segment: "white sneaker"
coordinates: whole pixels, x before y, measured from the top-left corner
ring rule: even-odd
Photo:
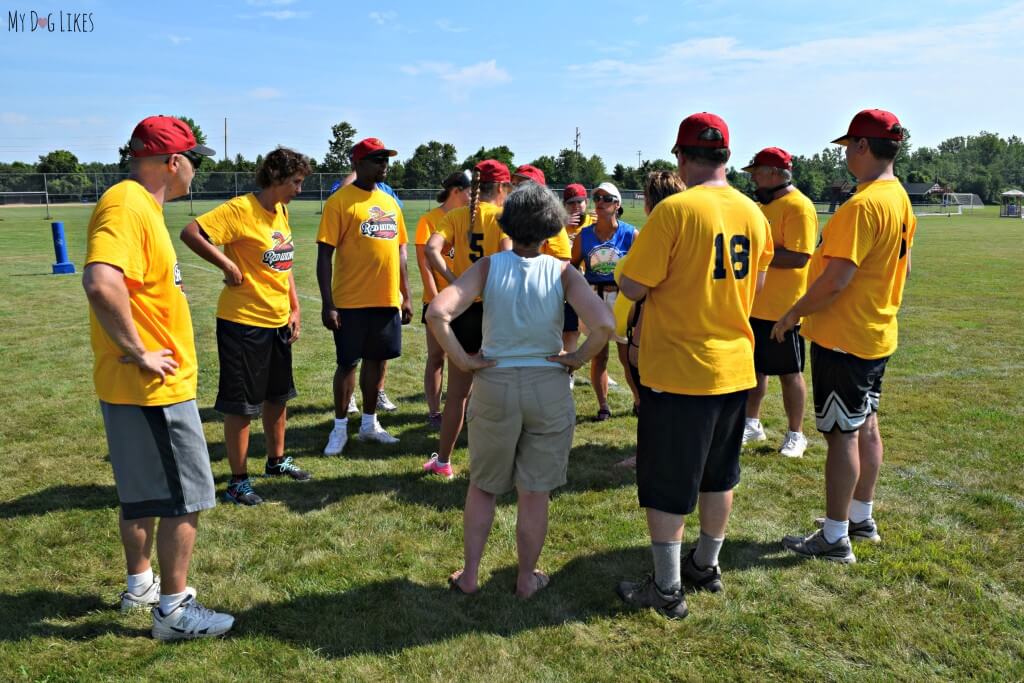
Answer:
[[[391,435],[381,427],[380,423],[375,421],[371,428],[359,428],[358,438],[363,441],[371,441],[383,444],[394,444],[399,443],[399,439]]]
[[[570,374],[569,379],[569,387],[571,391],[574,390],[575,386],[575,380],[574,375]]]
[[[204,607],[196,600],[194,595],[189,595],[171,614],[164,616],[158,607],[154,607],[152,611],[153,619],[152,636],[155,640],[166,641],[220,636],[232,628],[235,618],[228,614],[215,612]]]
[[[757,442],[766,440],[766,435],[762,425],[759,420],[747,418],[745,423],[742,440],[743,445],[749,442]]]
[[[788,431],[779,452],[784,456],[796,458],[803,456],[808,444],[806,437],[800,432]]]
[[[378,391],[377,405],[377,409],[389,412],[395,412],[399,407],[391,401],[383,390]]]
[[[618,384],[613,378],[609,376],[608,381],[608,386],[611,387],[616,387],[619,385]]]
[[[356,403],[355,393],[353,393],[350,399],[346,412],[349,414],[357,414],[360,412],[358,407]]]
[[[348,437],[347,428],[334,427],[330,433],[328,442],[323,452],[324,455],[333,456],[340,455],[347,441]]]
[[[153,579],[153,583],[144,591],[140,594],[135,594],[131,593],[126,590],[120,594],[120,612],[125,613],[134,611],[151,609],[159,604],[160,594],[160,577],[155,575]],[[187,586],[185,592],[192,596],[196,596],[196,591],[193,587]]]

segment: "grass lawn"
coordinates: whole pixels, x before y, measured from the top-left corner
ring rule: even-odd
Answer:
[[[579,418],[567,485],[553,497],[549,537],[540,565],[553,576],[550,588],[526,604],[513,598],[515,499],[502,498],[484,562],[483,591],[473,599],[448,593],[444,578],[461,564],[461,507],[467,483],[464,441],[453,457],[459,477],[450,484],[421,476],[420,466],[437,439],[426,427],[422,385],[424,330],[418,321],[404,329],[404,356],[390,366],[387,389],[401,409],[381,421],[402,443],[387,447],[350,441],[342,458],[320,456],[330,427],[334,344],[320,324],[314,270],[317,202],[291,206],[305,333],[294,350],[298,397],[291,405],[287,451],[316,476],[307,484],[255,481],[267,504],[255,509],[222,504],[202,516],[191,581],[207,606],[236,614],[236,629],[225,639],[163,646],[149,639],[150,615],[121,616],[113,606],[125,580],[116,527],[116,499],[92,377],[86,301],[78,277],[52,277],[49,227],[40,208],[0,208],[0,238],[14,248],[0,253],[0,402],[8,413],[0,426],[0,583],[0,680],[430,679],[435,680],[897,679],[1024,679],[1024,478],[1024,387],[1024,281],[1016,272],[1024,257],[1024,222],[997,218],[992,209],[974,216],[921,218],[902,318],[901,344],[886,374],[880,421],[887,452],[875,507],[884,543],[856,546],[859,563],[848,567],[802,560],[779,551],[782,535],[807,530],[822,511],[824,446],[809,411],[804,425],[812,444],[803,460],[790,461],[774,453],[785,429],[777,382],[765,407],[768,445],[745,451],[743,477],[722,558],[726,593],[691,597],[691,616],[680,623],[625,609],[612,590],[618,579],[646,574],[652,565],[632,473],[612,466],[633,451],[635,428],[620,368],[612,366],[623,390],[612,393],[613,420],[594,423],[597,407],[589,386],[576,387]],[[219,494],[228,476],[220,416],[211,409],[218,379],[214,315],[221,277],[175,239],[193,315],[200,361],[199,396]],[[72,259],[81,269],[90,207],[55,207],[54,218],[65,222]],[[188,220],[186,203],[167,207],[167,222],[174,236]],[[262,469],[262,436],[255,422],[250,472]],[[409,230],[428,203],[407,206]],[[642,225],[640,208],[627,207],[626,220]]]

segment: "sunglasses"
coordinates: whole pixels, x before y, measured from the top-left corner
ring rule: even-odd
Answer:
[[[619,201],[617,198],[610,195],[594,195],[593,199],[597,203],[613,203]]]
[[[193,168],[194,172],[198,172],[205,158],[204,156],[192,151],[185,151],[185,152],[178,153],[188,159]]]

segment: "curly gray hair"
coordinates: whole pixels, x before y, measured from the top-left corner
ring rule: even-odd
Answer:
[[[568,223],[568,215],[558,197],[549,189],[531,181],[522,183],[509,194],[504,203],[499,223],[506,234],[515,242],[525,245],[537,244],[554,236]]]

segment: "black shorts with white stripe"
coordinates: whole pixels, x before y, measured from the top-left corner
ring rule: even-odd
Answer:
[[[889,357],[877,359],[864,359],[844,352],[827,349],[812,342],[810,350],[812,381],[817,431],[828,433],[837,429],[844,433],[856,432],[864,423],[869,415],[878,411],[884,373]]]
[[[771,339],[771,332],[775,322],[751,317],[749,321],[755,338],[754,349],[754,362],[756,373],[773,376],[793,374],[802,372],[804,368],[805,352],[805,343],[799,332],[799,325],[786,332],[783,343]]]

